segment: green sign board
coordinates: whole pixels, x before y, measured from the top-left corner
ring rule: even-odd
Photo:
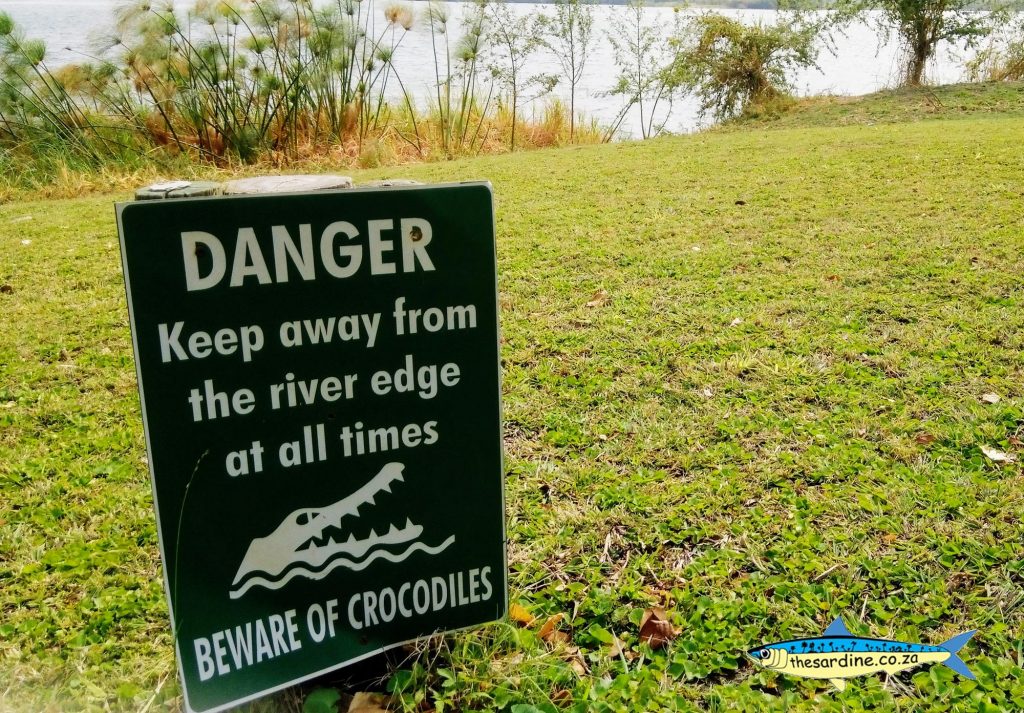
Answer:
[[[237,704],[432,633],[477,625],[503,617],[507,606],[494,224],[490,185],[475,184],[159,201],[118,205],[121,247],[167,592],[187,708],[209,712]]]

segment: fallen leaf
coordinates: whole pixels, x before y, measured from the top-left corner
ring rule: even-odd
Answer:
[[[741,324],[743,320],[739,318],[735,318],[730,324],[730,326],[737,326]]]
[[[353,696],[346,713],[387,713],[386,699],[382,694],[372,693],[357,692]]]
[[[1002,399],[999,395],[993,392],[982,394],[981,399],[982,401],[989,404],[994,404],[998,403]]]
[[[551,701],[557,705],[568,705],[572,703],[573,697],[572,693],[565,689],[558,689],[551,694]]]
[[[713,390],[709,387],[704,387],[701,391],[701,395],[707,398],[711,398],[714,394]]]
[[[25,222],[33,220],[33,215],[26,215],[15,218],[11,219],[10,223],[18,223]]]
[[[964,572],[958,572],[952,574],[947,580],[946,586],[947,590],[952,591],[965,590],[970,588],[974,584],[974,579],[971,574]]]
[[[490,668],[495,671],[504,672],[513,670],[519,667],[525,659],[525,656],[521,651],[506,657],[496,658],[491,659],[489,663]]]
[[[985,456],[994,462],[1001,463],[1012,463],[1016,461],[1016,456],[1002,452],[1002,451],[986,446],[981,446],[981,449]]]
[[[934,435],[930,433],[923,432],[915,435],[915,442],[922,445],[926,445],[934,442],[938,439]]]
[[[741,199],[735,201],[735,205],[739,206],[743,206],[746,205],[746,201]]]
[[[26,246],[30,245],[32,241],[29,239],[24,239],[21,241],[21,245]]]
[[[567,652],[567,657],[571,667],[581,678],[589,674],[589,669],[578,647],[570,647]]]
[[[7,294],[13,294],[14,290],[13,286],[9,284],[0,285],[0,293]]]
[[[627,650],[624,644],[618,637],[614,637],[611,643],[608,645],[607,654],[610,658],[617,658],[624,657],[627,651]]]
[[[694,252],[701,252],[702,248],[699,245],[695,245],[690,248]]]
[[[1018,447],[1024,445],[1024,441],[1023,443],[1019,438],[1012,436],[1008,438],[1008,443],[1013,446]]]
[[[544,639],[549,643],[553,645],[566,645],[571,643],[572,639],[568,633],[558,630],[554,630]]]
[[[841,279],[839,275],[832,274],[834,275],[829,275],[826,279],[829,281],[836,282],[840,280]]]
[[[598,307],[607,304],[610,300],[609,293],[603,289],[599,289],[594,293],[586,304],[587,307]]]
[[[664,609],[657,607],[645,609],[640,628],[640,640],[650,645],[653,650],[663,647],[677,637],[680,631],[671,624]]]
[[[538,636],[543,640],[548,640],[549,638],[556,629],[557,624],[564,616],[561,612],[552,616],[548,617],[538,632]]]
[[[535,621],[535,617],[531,615],[527,609],[519,604],[513,603],[509,608],[509,619],[521,626],[528,627]]]

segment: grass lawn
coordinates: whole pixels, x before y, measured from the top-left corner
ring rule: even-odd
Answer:
[[[1024,118],[1024,82],[987,82],[927,87],[907,87],[879,92],[866,97],[854,96],[826,96],[801,99],[789,110],[779,114],[772,112],[730,123],[725,128],[747,128],[752,123],[762,123],[778,128],[914,122],[932,119],[982,118],[986,117]]]
[[[388,171],[427,181],[490,179],[495,187],[502,313],[511,599],[540,619],[529,627],[507,622],[423,645],[398,661],[387,686],[407,710],[495,709],[523,713],[560,710],[1010,711],[1024,709],[1024,148],[1024,118],[1011,112],[938,121],[833,127],[817,120],[631,143],[492,157]],[[0,208],[0,710],[177,710],[180,701],[163,590],[112,204],[125,194],[80,199],[11,202]],[[941,665],[852,680],[846,690],[753,668],[740,652],[765,642],[816,635],[840,613],[855,633],[935,644],[969,628],[980,631],[960,654],[978,678],[968,682]],[[663,606],[680,635],[658,651],[639,640],[640,616],[653,605]],[[288,692],[252,710],[300,710],[304,692]],[[558,613],[564,637],[540,637],[541,622]],[[1017,456],[1017,462],[996,462],[982,448]]]

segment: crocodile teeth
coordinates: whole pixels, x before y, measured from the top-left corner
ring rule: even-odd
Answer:
[[[369,535],[368,539],[377,539],[378,537],[374,529],[371,529]]]
[[[353,544],[357,542],[357,539],[354,534],[350,534],[348,540],[347,538],[346,544]]]
[[[390,484],[386,484],[382,485],[381,490],[385,492],[390,493],[392,492],[390,486]]]
[[[399,532],[398,528],[393,524],[391,524],[387,535],[396,534]]]
[[[336,544],[338,544],[333,537],[334,536],[331,536],[328,541],[329,546],[333,547],[338,545]]]
[[[414,527],[414,525],[410,518],[407,518],[405,526],[406,529]]]
[[[375,505],[374,496],[375,495],[370,495],[366,497],[365,504]]]

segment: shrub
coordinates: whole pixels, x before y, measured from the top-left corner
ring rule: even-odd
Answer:
[[[679,82],[697,95],[701,104],[701,113],[723,119],[734,116],[753,107],[776,101],[790,91],[787,73],[795,69],[815,66],[817,28],[807,23],[782,21],[772,25],[757,24],[747,25],[715,13],[707,13],[692,19],[683,38],[677,38],[678,55],[675,70],[679,75]]]
[[[968,75],[971,81],[1017,81],[1024,80],[1024,20],[1023,20],[1001,40],[994,39],[967,64]]]

